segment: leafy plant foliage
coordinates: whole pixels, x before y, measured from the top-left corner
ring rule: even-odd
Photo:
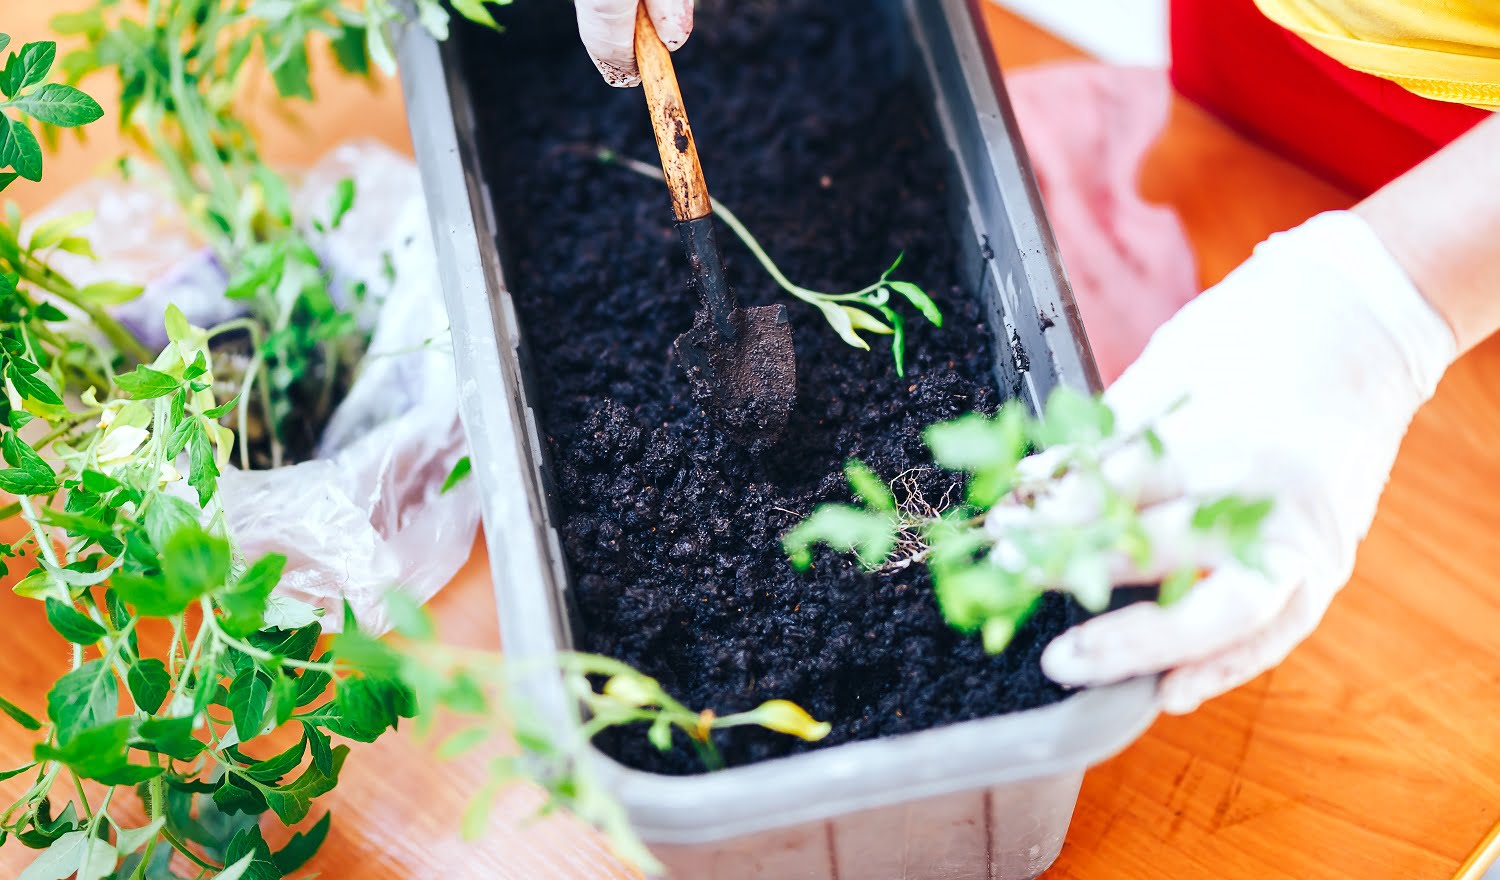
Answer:
[[[1105,610],[1112,594],[1111,562],[1123,558],[1142,568],[1150,563],[1154,550],[1135,501],[1105,480],[1101,466],[1109,453],[1139,441],[1158,456],[1165,454],[1160,441],[1149,428],[1139,435],[1119,436],[1112,411],[1101,400],[1060,387],[1048,400],[1042,418],[1034,417],[1019,400],[1006,403],[994,417],[975,413],[929,427],[924,438],[938,466],[967,476],[963,501],[940,511],[903,509],[888,485],[858,460],[846,463],[846,475],[861,505],[823,504],[784,536],[784,544],[794,566],[808,568],[817,545],[852,554],[869,570],[921,563],[932,572],[938,604],[947,622],[964,633],[979,632],[988,651],[1001,652],[1047,591],[1065,591],[1091,612]],[[1271,509],[1270,501],[1227,497],[1202,500],[1191,522],[1195,529],[1219,537],[1237,558],[1254,564],[1262,522]],[[1080,480],[1097,513],[1081,521],[1027,514],[1039,491],[1063,478]],[[1020,464],[1032,450],[1057,446],[1069,450],[1052,471],[1023,481]],[[1179,599],[1204,574],[1194,567],[1174,571],[1162,582],[1158,600],[1166,605]]]
[[[495,794],[518,779],[539,785],[548,796],[542,812],[563,808],[606,832],[617,854],[648,873],[661,868],[634,833],[621,806],[594,775],[584,747],[601,731],[615,726],[638,726],[655,747],[665,752],[682,742],[694,750],[708,771],[724,766],[712,734],[726,728],[753,725],[813,742],[826,737],[832,728],[792,702],[772,699],[747,712],[720,716],[709,710],[693,711],[671,697],[656,680],[612,658],[586,653],[563,653],[553,661],[526,669],[503,665],[494,656],[450,648],[439,642],[428,614],[405,595],[394,591],[387,596],[388,609],[405,643],[397,649],[366,639],[359,652],[374,665],[398,669],[425,708],[419,723],[431,723],[440,708],[463,721],[436,749],[439,757],[450,759],[473,752],[488,743],[515,741],[523,751],[490,759],[488,777],[463,818],[464,832],[472,838],[481,833]],[[583,707],[584,721],[571,736],[558,736],[567,723],[550,723],[524,695],[524,685],[531,675],[556,675],[560,670],[567,690]]]

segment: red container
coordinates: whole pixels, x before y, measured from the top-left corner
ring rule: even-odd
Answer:
[[[1251,0],[1172,0],[1171,24],[1172,76],[1176,89],[1247,136],[1358,195],[1368,194],[1401,174],[1488,116],[1487,112],[1463,105],[1428,100],[1378,77],[1350,70],[1267,18]]]

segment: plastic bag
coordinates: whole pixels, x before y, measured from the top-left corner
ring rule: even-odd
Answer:
[[[1105,384],[1111,383],[1142,351],[1151,333],[1200,291],[1193,251],[1180,220],[1171,206],[1149,203],[1139,193],[1138,180],[1143,161],[1167,123],[1172,93],[1165,71],[1084,61],[1051,63],[1008,73],[1006,79],[1015,114],[1033,164],[1049,217]]]
[[[219,486],[230,534],[248,559],[276,551],[289,560],[276,593],[324,607],[324,629],[338,631],[343,601],[349,601],[363,629],[380,633],[389,628],[381,597],[396,586],[424,602],[446,584],[469,557],[479,520],[479,502],[472,480],[441,493],[441,484],[467,450],[458,416],[456,381],[432,243],[417,170],[410,161],[374,141],[339,146],[308,172],[294,189],[293,206],[302,222],[325,220],[334,189],[343,177],[355,179],[354,204],[337,228],[309,237],[329,273],[335,298],[347,305],[357,283],[366,286],[360,317],[374,335],[357,377],[325,426],[314,459],[270,471],[226,470]],[[98,260],[68,259],[59,266],[76,283],[107,279],[146,284],[145,294],[116,312],[150,346],[165,344],[161,315],[166,303],[176,303],[194,323],[205,327],[236,316],[243,306],[222,296],[228,277],[212,253],[196,245],[173,201],[149,179],[116,184],[94,181],[66,194],[44,212],[48,217],[83,209],[96,211],[94,222],[79,233],[93,240]]]

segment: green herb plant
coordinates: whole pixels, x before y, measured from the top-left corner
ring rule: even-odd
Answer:
[[[1104,479],[1102,463],[1109,454],[1132,443],[1144,443],[1157,457],[1165,454],[1160,440],[1149,427],[1137,434],[1118,434],[1110,407],[1096,398],[1060,387],[1047,401],[1042,418],[1034,417],[1020,401],[1009,401],[994,416],[972,413],[927,428],[925,441],[939,467],[966,475],[962,502],[925,505],[915,489],[900,498],[885,481],[857,459],[846,462],[845,473],[861,504],[822,504],[783,537],[793,565],[803,570],[812,564],[816,545],[853,553],[866,568],[876,571],[926,565],[933,578],[937,602],[948,624],[965,633],[979,632],[988,651],[1001,652],[1047,591],[1067,592],[1089,611],[1102,612],[1111,601],[1111,561],[1123,558],[1142,568],[1150,564],[1153,549],[1136,502]],[[1262,521],[1271,509],[1270,501],[1229,496],[1201,500],[1191,525],[1218,538],[1242,561],[1255,564]],[[1053,480],[1083,479],[1098,502],[1098,516],[1081,522],[1005,514],[1030,504]],[[1032,450],[1056,446],[1070,450],[1041,481],[1022,482],[1019,464]],[[1173,571],[1160,585],[1159,602],[1167,605],[1180,599],[1204,574],[1193,566]]]
[[[308,451],[369,342],[356,314],[364,290],[347,291],[342,302],[317,254],[318,238],[337,225],[356,197],[352,179],[340,182],[327,215],[308,222],[293,216],[287,181],[267,164],[242,111],[246,95],[268,75],[280,99],[313,99],[310,59],[318,41],[326,41],[343,70],[365,76],[374,64],[389,73],[395,67],[387,30],[403,16],[392,0],[142,0],[99,0],[81,11],[55,17],[54,29],[79,38],[83,45],[62,57],[61,66],[72,83],[95,70],[112,71],[120,84],[120,125],[160,168],[187,217],[230,273],[227,296],[244,301],[249,315],[236,329],[248,339],[250,351],[236,366],[249,393],[245,398],[253,436],[267,447],[253,464],[278,468]],[[417,0],[412,6],[421,25],[440,38],[446,38],[451,17],[440,0]],[[485,25],[496,26],[486,6],[509,0],[455,0],[454,10]],[[251,467],[251,442],[240,444],[241,467]]]
[[[929,294],[917,284],[890,277],[900,267],[904,255],[899,255],[877,280],[859,290],[843,293],[819,292],[796,284],[788,279],[741,220],[717,199],[710,199],[715,215],[730,228],[779,287],[794,297],[817,308],[830,326],[848,345],[868,351],[870,347],[858,331],[891,336],[891,351],[898,376],[904,376],[906,330],[904,317],[893,306],[894,297],[904,298],[935,326],[942,327],[943,315]],[[662,180],[661,169],[607,149],[600,149],[594,154],[601,163],[617,166],[652,179]]]
[[[15,593],[38,601],[39,613],[69,648],[57,656],[64,667],[41,705],[0,698],[1,721],[33,733],[32,761],[0,771],[0,778],[25,781],[22,793],[0,811],[0,842],[39,850],[22,879],[161,880],[171,877],[273,880],[298,870],[329,831],[328,815],[274,852],[258,830],[262,813],[292,825],[313,813],[313,801],[334,787],[348,749],[333,738],[369,743],[416,711],[411,690],[397,678],[319,651],[320,610],[272,594],[286,560],[277,554],[247,560],[227,532],[217,487],[236,438],[220,421],[242,413],[250,376],[221,398],[212,349],[215,339],[242,330],[234,323],[198,328],[174,307],[163,314],[168,346],[153,354],[107,310],[141,293],[138,286],[107,282],[78,287],[52,264],[57,252],[92,256],[90,243],[78,234],[88,215],[65,216],[26,228],[17,207],[7,204],[0,228],[0,490],[15,498],[0,513],[13,527],[0,547],[0,576],[22,565]],[[41,147],[30,126],[75,127],[100,118],[98,103],[74,87],[45,82],[56,58],[56,44],[40,41],[11,51],[0,68],[1,186],[42,177]]]
[[[724,764],[713,738],[713,732],[749,724],[809,741],[823,740],[832,729],[794,703],[773,698],[746,712],[723,715],[690,709],[674,698],[654,679],[615,659],[593,654],[566,651],[545,662],[510,664],[487,652],[460,649],[440,643],[431,617],[407,595],[394,591],[387,596],[387,607],[401,640],[395,646],[360,635],[341,636],[334,650],[367,669],[393,671],[410,687],[423,711],[417,722],[428,730],[442,712],[457,719],[435,751],[440,758],[451,759],[475,752],[487,744],[517,743],[521,753],[502,754],[488,761],[488,777],[464,813],[463,832],[472,839],[482,832],[493,801],[506,786],[522,780],[535,784],[547,795],[541,812],[564,809],[603,831],[618,855],[647,873],[661,868],[631,828],[623,808],[594,775],[585,748],[601,732],[612,727],[639,726],[653,746],[665,753],[682,741],[696,753],[706,770],[721,769]],[[583,710],[584,721],[573,733],[559,735],[559,725],[548,725],[519,687],[529,675],[561,673],[567,692]]]
[[[26,536],[0,553],[33,566],[13,590],[44,605],[47,622],[69,644],[67,671],[51,686],[44,709],[0,702],[11,721],[36,734],[33,761],[0,774],[32,779],[24,793],[0,813],[0,839],[44,851],[22,877],[171,878],[173,852],[193,877],[280,877],[301,865],[327,834],[326,820],[273,854],[255,822],[268,810],[289,825],[308,817],[314,800],[332,788],[349,747],[332,743],[332,736],[370,742],[416,709],[403,683],[315,654],[321,629],[315,608],[271,595],[286,560],[277,554],[245,560],[226,532],[216,487],[234,437],[217,422],[235,403],[215,400],[208,342],[219,329],[194,328],[175,308],[165,314],[169,346],[147,364],[112,374],[123,358],[103,347],[89,351],[86,343],[49,344],[45,292],[21,283],[6,292],[0,334],[10,379],[0,432],[0,488],[14,495]],[[285,726],[301,730],[295,746],[267,754],[266,737]],[[145,825],[126,825],[117,809],[131,797],[144,803]],[[106,391],[84,382],[94,370],[104,373]],[[85,781],[104,786],[103,796],[90,799]]]

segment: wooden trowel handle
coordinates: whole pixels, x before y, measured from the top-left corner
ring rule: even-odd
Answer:
[[[636,57],[675,217],[680,221],[696,220],[712,214],[711,202],[669,51],[660,38],[646,8],[647,4],[643,0],[638,5],[634,37]]]

